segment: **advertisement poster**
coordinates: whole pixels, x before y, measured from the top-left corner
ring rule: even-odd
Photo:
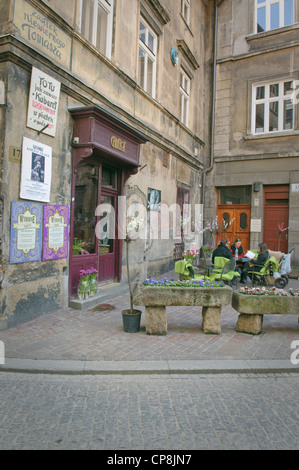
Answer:
[[[60,91],[60,82],[59,82],[33,66],[32,71],[28,106],[27,127],[40,131],[55,138],[57,120]]]
[[[36,261],[41,261],[42,219],[42,204],[38,203],[33,203],[26,201],[12,201],[11,210],[11,227],[10,250],[10,264]]]
[[[50,200],[51,179],[52,167],[52,148],[43,144],[24,137],[23,140],[22,155],[21,178],[20,198],[44,202],[49,202]]]
[[[46,204],[43,208],[43,260],[59,259],[68,257],[68,245],[69,239],[68,235],[69,231],[69,206],[55,205]]]

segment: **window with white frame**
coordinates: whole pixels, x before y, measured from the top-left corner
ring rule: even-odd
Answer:
[[[286,26],[290,25],[294,23],[294,0],[256,0],[256,33],[267,31]]]
[[[289,81],[280,81],[264,84],[257,84],[253,86],[253,101],[252,124],[252,133],[255,134],[277,132],[281,132],[294,129],[294,111],[293,88],[293,81],[287,80]]]
[[[142,17],[139,23],[139,38],[138,61],[138,84],[149,94],[153,97],[155,97],[156,87],[156,72],[157,50],[157,36],[154,32],[145,21]]]
[[[113,8],[113,0],[78,0],[78,24],[80,33],[89,41],[101,52],[109,58],[111,57],[112,32]]]
[[[181,14],[185,21],[189,26],[190,23],[190,0],[181,0]]]
[[[183,124],[187,126],[188,126],[189,118],[189,108],[190,96],[191,80],[190,78],[183,69],[182,67],[180,70],[180,119]]]

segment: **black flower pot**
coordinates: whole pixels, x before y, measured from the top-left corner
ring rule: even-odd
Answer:
[[[133,309],[133,313],[131,313],[130,309],[127,309],[122,311],[123,324],[124,330],[125,332],[134,333],[140,331],[140,325],[142,311],[135,309]]]

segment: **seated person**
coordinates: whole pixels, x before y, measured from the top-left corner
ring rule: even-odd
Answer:
[[[248,263],[244,263],[239,261],[240,259],[244,257],[244,251],[242,246],[241,245],[241,239],[237,238],[234,243],[231,244],[230,250],[232,254],[234,259],[236,260],[236,264],[238,268],[237,270],[241,275],[240,283],[245,284],[247,279],[246,270]]]
[[[232,254],[230,250],[226,245],[227,244],[227,240],[226,238],[222,238],[219,243],[218,247],[213,251],[212,256],[212,262],[214,263],[215,256],[216,257],[223,257],[229,259],[227,260],[232,260],[233,258]]]
[[[263,268],[265,263],[269,258],[270,256],[269,251],[266,244],[264,243],[260,243],[259,246],[259,253],[257,259],[251,259],[248,264],[248,267],[245,268],[247,273],[248,272],[258,272]]]
[[[242,239],[238,238],[231,244],[230,250],[233,256],[237,263],[240,258],[244,257],[244,251],[242,246],[241,245],[241,240]]]

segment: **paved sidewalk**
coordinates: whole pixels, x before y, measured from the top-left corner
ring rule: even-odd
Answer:
[[[142,316],[140,333],[124,333],[122,323],[121,310],[129,306],[129,296],[125,294],[106,301],[105,305],[110,305],[110,310],[79,310],[67,308],[44,315],[27,323],[0,332],[0,339],[5,345],[5,365],[0,366],[0,370],[14,370],[85,373],[119,373],[150,372],[163,373],[241,371],[278,371],[291,369],[299,372],[299,365],[291,364],[292,342],[299,340],[299,332],[298,315],[264,315],[263,333],[256,336],[235,332],[238,313],[230,306],[222,308],[221,323],[222,330],[220,335],[205,335],[201,328],[201,307],[167,307],[168,332],[167,336],[150,336],[146,334],[144,313]],[[299,288],[299,280],[290,280],[288,287]],[[144,307],[139,308],[144,312]]]

